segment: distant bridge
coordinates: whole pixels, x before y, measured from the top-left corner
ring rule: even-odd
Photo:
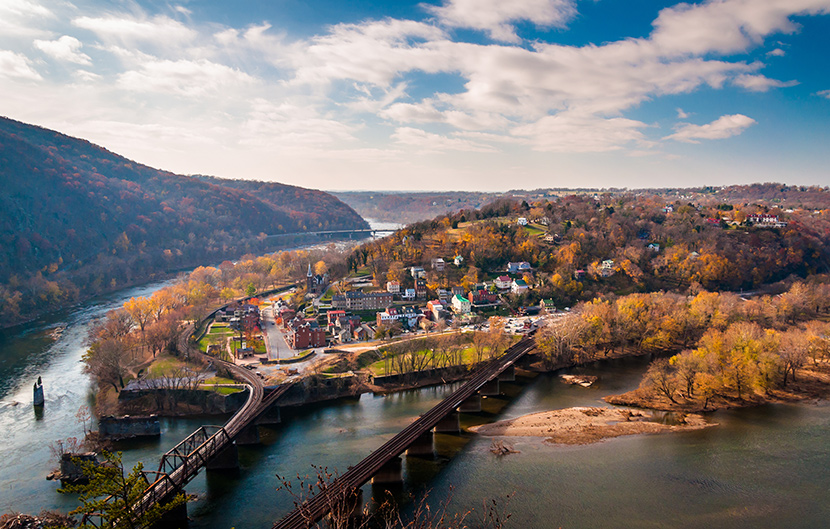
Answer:
[[[271,239],[300,236],[313,235],[320,237],[328,236],[347,235],[351,238],[355,236],[363,237],[383,235],[388,235],[393,233],[397,230],[389,229],[349,229],[345,230],[325,230],[298,232],[280,234],[266,235],[264,239]]]
[[[356,465],[343,474],[274,525],[272,529],[305,529],[323,518],[337,502],[355,496],[359,488],[371,478],[379,473],[393,461],[398,461],[397,457],[429,433],[434,428],[438,431],[452,431],[453,425],[447,426],[446,420],[449,416],[455,423],[454,430],[458,431],[458,419],[456,411],[472,398],[477,392],[493,382],[497,384],[499,375],[513,366],[516,361],[536,347],[532,333],[505,351],[500,357],[489,362],[477,370],[472,378],[440,403],[419,418]]]

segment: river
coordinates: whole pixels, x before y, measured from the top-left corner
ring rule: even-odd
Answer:
[[[469,434],[436,436],[437,458],[405,458],[403,493],[430,488],[434,499],[445,499],[452,485],[452,509],[479,508],[482,500],[515,493],[508,507],[513,514],[508,527],[747,527],[822,527],[830,517],[830,472],[830,406],[826,404],[780,405],[714,413],[709,418],[720,426],[700,431],[614,439],[588,446],[554,447],[532,438],[513,441],[519,453],[498,458],[489,452],[490,439]],[[44,479],[54,465],[49,445],[53,440],[82,435],[83,426],[74,418],[79,407],[90,402],[90,382],[82,372],[80,359],[89,322],[132,296],[147,295],[166,283],[156,283],[94,300],[50,318],[8,330],[0,338],[0,512],[37,512],[44,508],[68,510],[76,505],[74,497],[57,494],[57,485]],[[312,472],[311,463],[344,471],[442,399],[452,388],[444,385],[381,397],[371,395],[284,412],[282,425],[261,429],[262,445],[240,448],[241,469],[238,474],[201,472],[186,489],[197,498],[188,508],[194,528],[266,528],[293,506],[290,498],[277,490],[277,474],[291,476]],[[464,422],[516,417],[531,412],[574,406],[602,405],[601,397],[636,388],[646,365],[643,359],[597,363],[578,372],[601,377],[593,388],[563,385],[554,374],[505,385],[510,397],[485,400],[485,416],[465,416]],[[153,470],[161,454],[201,424],[221,424],[225,417],[163,419],[161,439],[118,443],[128,466],[140,460]],[[42,416],[36,416],[31,405],[32,384],[38,375],[43,376],[47,402]],[[56,325],[66,328],[56,341],[47,335]],[[367,484],[365,497],[384,493]]]

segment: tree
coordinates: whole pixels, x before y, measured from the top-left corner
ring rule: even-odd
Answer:
[[[668,359],[663,358],[653,361],[648,368],[645,377],[645,382],[654,389],[666,396],[672,403],[676,403],[674,396],[676,389],[676,379],[674,375],[674,371]]]
[[[179,493],[165,503],[159,502],[145,510],[138,507],[149,483],[143,472],[143,465],[139,462],[128,473],[123,465],[121,453],[103,452],[105,462],[98,464],[89,461],[82,464],[84,474],[90,479],[87,485],[68,485],[58,490],[63,493],[77,493],[82,504],[69,514],[81,514],[94,513],[100,516],[103,523],[99,527],[106,527],[114,529],[135,529],[151,527],[160,521],[164,514],[185,503],[185,494]],[[90,528],[95,527],[89,523]]]
[[[113,339],[107,339],[94,342],[83,356],[84,366],[84,372],[94,375],[102,383],[112,385],[116,392],[124,386],[123,377],[127,372],[126,363],[126,355],[127,349],[123,340]]]
[[[140,329],[142,337],[142,342],[146,344],[145,329],[147,324],[153,316],[155,311],[152,303],[150,299],[143,297],[133,297],[123,304],[124,309],[132,320]]]

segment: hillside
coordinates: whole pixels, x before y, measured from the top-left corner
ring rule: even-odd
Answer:
[[[355,211],[328,193],[270,182],[255,182],[178,175],[139,164],[81,139],[0,117],[0,250],[0,324],[7,324],[95,294],[151,278],[160,273],[268,249],[269,243],[263,236],[329,229],[366,228],[367,224]]]

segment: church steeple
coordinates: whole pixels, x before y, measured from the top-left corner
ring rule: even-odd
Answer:
[[[307,287],[306,291],[311,294],[314,290],[314,283],[312,271],[310,263],[309,263],[308,267],[307,278],[306,277],[307,282],[306,287]]]

